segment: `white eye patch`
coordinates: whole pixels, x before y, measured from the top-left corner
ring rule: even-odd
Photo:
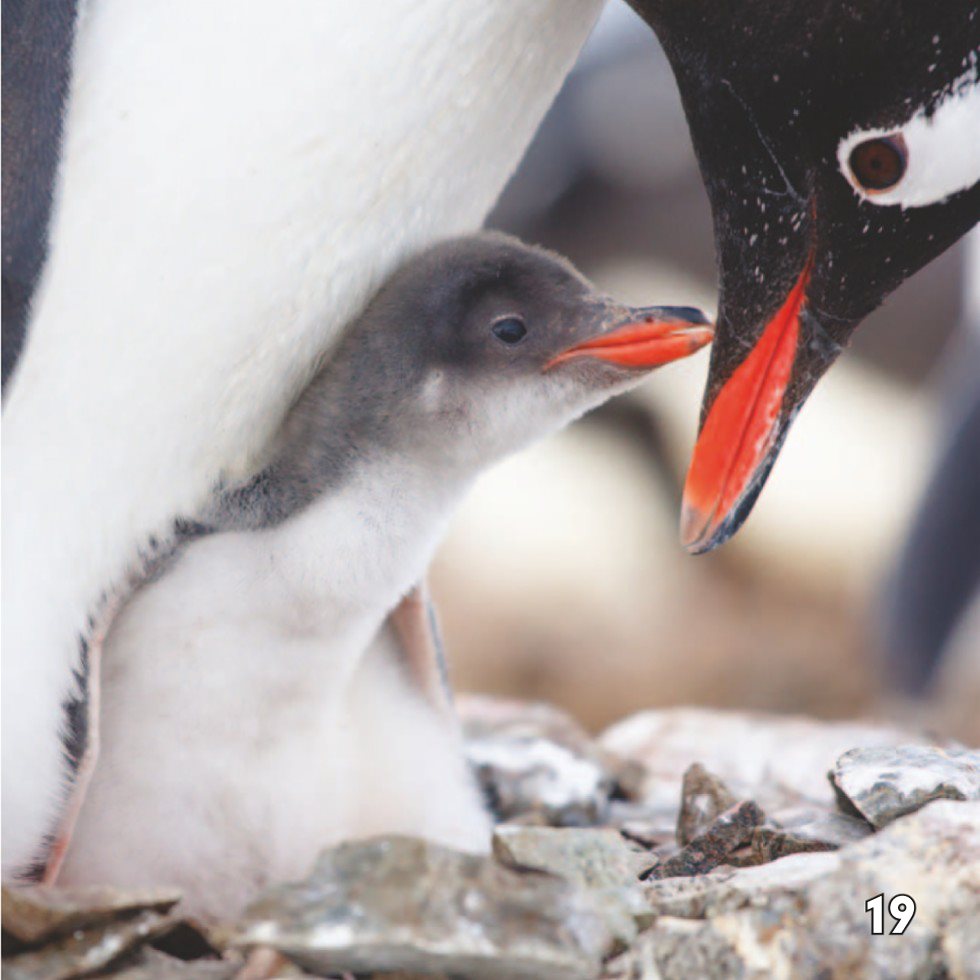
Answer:
[[[924,109],[917,110],[904,124],[886,129],[855,130],[838,144],[837,157],[841,173],[862,200],[881,206],[900,205],[903,209],[931,205],[970,187],[980,179],[980,81],[975,63],[952,86],[950,91],[928,115]],[[876,181],[873,168],[894,166],[895,160],[888,155],[900,151],[904,157],[898,169],[890,172],[898,178],[892,183],[888,175]],[[884,148],[875,141],[885,142]]]

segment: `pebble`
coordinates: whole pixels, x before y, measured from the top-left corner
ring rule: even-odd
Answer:
[[[851,749],[839,758],[829,776],[845,806],[858,814],[876,828],[882,828],[897,818],[917,810],[930,801],[938,799],[965,800],[980,800],[980,752],[965,749],[912,745],[902,745],[893,747],[866,747]]]

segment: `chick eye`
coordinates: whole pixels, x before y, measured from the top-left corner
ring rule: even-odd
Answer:
[[[525,325],[521,319],[516,317],[509,317],[498,320],[492,326],[492,333],[502,342],[509,345],[516,345],[526,336],[527,330]]]
[[[907,169],[908,155],[904,139],[899,133],[893,136],[882,136],[859,143],[852,151],[849,158],[849,165],[856,181],[867,191],[881,191],[894,187],[903,177]]]

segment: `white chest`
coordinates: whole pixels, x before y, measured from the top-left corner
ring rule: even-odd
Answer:
[[[193,908],[224,914],[267,880],[301,874],[323,844],[374,832],[410,832],[481,850],[487,843],[486,819],[462,757],[454,721],[429,703],[401,667],[401,655],[390,634],[377,638],[386,614],[425,570],[454,498],[420,494],[419,481],[368,465],[347,484],[270,531],[220,534],[191,543],[164,575],[140,590],[117,620],[103,652],[103,751],[64,871],[64,881],[138,884],[165,878],[183,886]],[[419,786],[434,778],[437,785],[420,799]]]

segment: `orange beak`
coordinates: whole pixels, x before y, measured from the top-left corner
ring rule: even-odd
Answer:
[[[694,554],[706,552],[726,540],[740,522],[739,513],[752,504],[771,466],[789,421],[784,410],[784,397],[792,375],[800,332],[800,317],[813,262],[811,256],[779,310],[765,328],[755,346],[727,380],[715,398],[701,428],[685,484],[681,517],[681,539],[685,549]]]
[[[605,361],[622,367],[640,370],[648,370],[691,355],[711,341],[714,333],[712,326],[700,311],[684,307],[653,307],[631,310],[627,321],[575,345],[550,360],[545,366],[545,370],[573,359],[586,358]]]

